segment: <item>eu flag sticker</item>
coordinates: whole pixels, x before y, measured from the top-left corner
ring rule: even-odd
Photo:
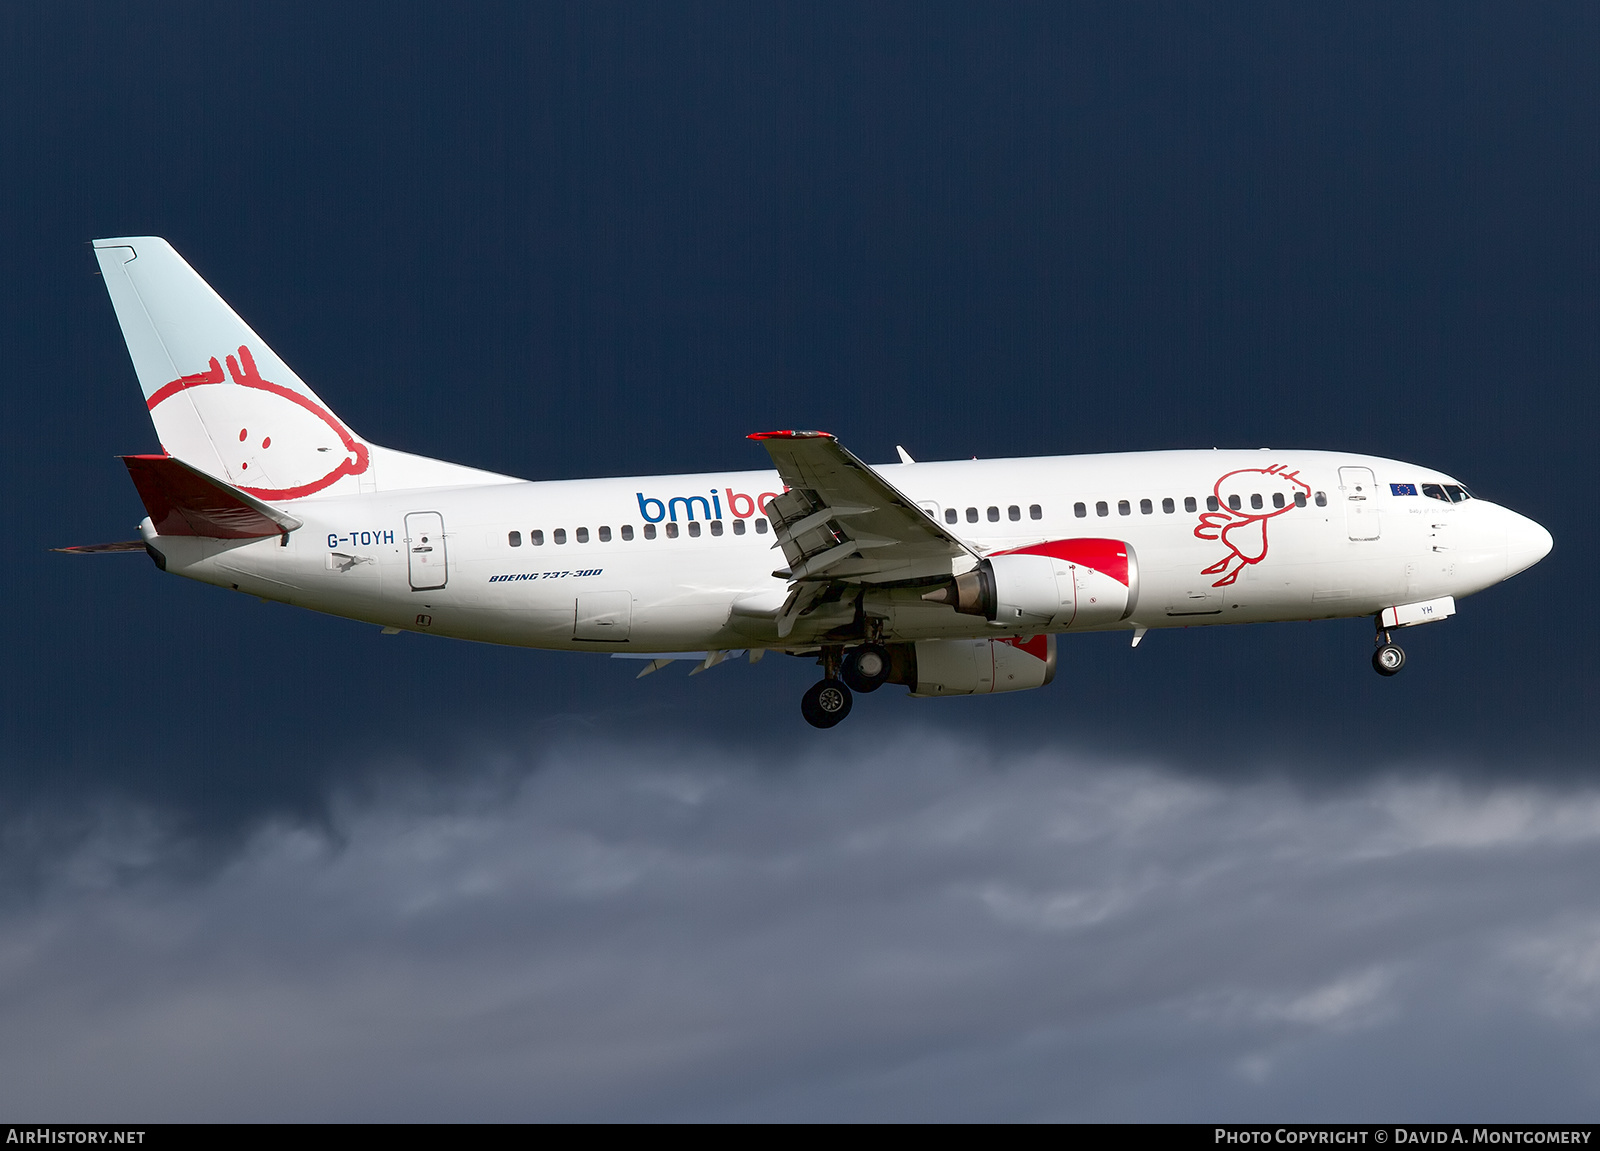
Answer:
[[[1397,496],[1417,496],[1418,492],[1417,485],[1412,483],[1392,483],[1389,485],[1392,495]]]

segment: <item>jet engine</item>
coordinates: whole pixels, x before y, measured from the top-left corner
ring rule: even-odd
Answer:
[[[1052,635],[1039,635],[1024,639],[984,639],[928,640],[890,645],[891,667],[890,681],[910,685],[913,696],[940,696],[982,694],[1038,688],[1052,682],[1056,665],[1056,638]]]
[[[1086,628],[1119,622],[1134,613],[1138,597],[1138,570],[1134,549],[1124,541],[1086,538],[1051,541],[989,556],[974,569],[922,597],[929,602],[950,604],[959,613],[981,616],[999,625],[1056,629]]]

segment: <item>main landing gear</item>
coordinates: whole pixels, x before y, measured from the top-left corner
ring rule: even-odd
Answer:
[[[812,686],[802,697],[801,710],[806,721],[814,727],[826,729],[837,725],[850,713],[852,706],[852,694],[847,686],[835,678],[825,678]]]
[[[890,674],[891,666],[889,651],[880,644],[869,643],[851,650],[844,656],[840,671],[841,678],[854,692],[869,693],[875,691],[887,681]]]
[[[1389,632],[1380,626],[1375,637],[1377,645],[1372,658],[1373,667],[1377,673],[1386,677],[1393,676],[1399,673],[1405,665],[1406,657],[1402,648],[1392,642]]]
[[[870,642],[844,652],[838,646],[824,649],[822,659],[825,678],[811,687],[802,698],[801,709],[805,720],[816,728],[832,728],[849,715],[853,701],[852,692],[871,693],[888,681],[891,673],[890,652],[880,643]]]

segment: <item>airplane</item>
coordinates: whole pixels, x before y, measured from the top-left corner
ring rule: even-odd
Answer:
[[[1374,669],[1391,677],[1406,663],[1393,632],[1452,617],[1458,600],[1525,571],[1552,550],[1552,535],[1533,520],[1474,495],[1454,477],[1415,464],[1343,451],[1190,450],[937,462],[867,465],[825,431],[781,430],[750,435],[769,455],[772,469],[535,482],[384,448],[357,435],[162,238],[126,237],[91,242],[163,450],[122,457],[147,512],[136,540],[60,550],[86,554],[142,550],[166,573],[400,631],[544,649],[606,653],[647,661],[640,678],[680,658],[697,660],[696,672],[746,653],[752,662],[773,651],[817,661],[823,676],[801,698],[804,719],[830,729],[850,714],[854,697],[893,682],[921,698],[1042,688],[1055,674],[1058,636],[1095,631],[1130,631],[1135,647],[1150,629],[1370,616],[1375,622]]]

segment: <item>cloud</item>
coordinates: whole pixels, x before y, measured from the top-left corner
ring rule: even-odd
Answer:
[[[1580,1026],[1591,1024],[1600,1013],[1600,916],[1575,916],[1518,940],[1507,949],[1508,958],[1536,980],[1538,1008],[1552,1019],[1569,1025]]]
[[[1290,770],[1247,783],[1204,781],[1163,765],[1102,761],[1052,747],[1019,754],[942,732],[906,732],[894,739],[848,737],[802,752],[745,752],[641,741],[577,742],[525,758],[502,756],[442,782],[399,773],[333,799],[326,824],[273,823],[210,869],[166,867],[183,840],[156,812],[111,810],[0,912],[0,1108],[49,1119],[984,1118],[1556,1119],[1593,1112],[1596,1045],[1588,1025],[1600,1007],[1600,792],[1390,776],[1311,794],[1289,784]]]

